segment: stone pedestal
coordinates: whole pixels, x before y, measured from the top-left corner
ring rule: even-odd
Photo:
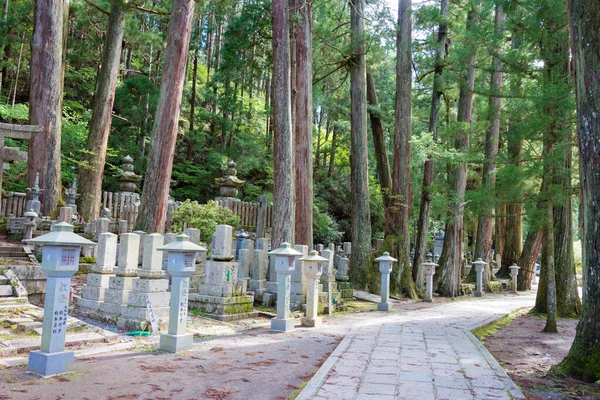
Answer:
[[[290,306],[291,276],[294,270],[295,262],[295,257],[299,256],[302,254],[291,248],[291,244],[283,242],[281,247],[268,254],[274,256],[274,266],[277,273],[278,279],[277,308],[277,316],[271,320],[271,330],[282,332],[290,331],[294,329],[295,320],[291,317]]]
[[[166,278],[166,273],[162,268],[162,253],[157,249],[163,245],[163,236],[158,233],[145,235],[144,242],[144,253],[142,263],[142,267],[138,269],[138,273],[139,279],[133,281],[132,291],[129,294],[126,307],[122,307],[121,317],[118,320],[118,325],[121,329],[130,330],[146,330],[150,325],[150,317],[148,309],[148,303],[152,308],[153,312],[160,325],[161,321],[166,323],[169,313],[169,282]]]
[[[384,252],[383,255],[374,260],[379,263],[379,267],[381,275],[381,302],[377,304],[377,311],[387,311],[391,310],[391,305],[389,301],[390,289],[390,275],[392,271],[392,263],[397,261],[395,258],[391,257],[388,252]]]

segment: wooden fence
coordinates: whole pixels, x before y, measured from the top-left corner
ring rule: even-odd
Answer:
[[[246,227],[257,227],[260,212],[260,204],[248,202],[228,200],[216,200],[217,205],[228,208],[236,215],[240,216],[240,225]],[[267,204],[265,212],[265,228],[269,228],[272,227],[272,218],[273,208],[272,204]]]
[[[25,210],[27,201],[25,193],[13,193],[12,196],[2,199],[2,202],[0,212],[0,217],[7,217],[11,215],[15,217],[21,217],[28,210]]]

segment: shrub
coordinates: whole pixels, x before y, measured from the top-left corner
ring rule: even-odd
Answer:
[[[187,200],[180,205],[173,215],[173,219],[172,226],[174,231],[182,231],[185,226],[192,228],[196,228],[200,230],[201,239],[204,241],[210,241],[215,234],[217,225],[226,224],[235,227],[239,224],[240,218],[229,209],[219,206],[213,201],[208,201],[206,205],[201,205],[196,201]]]

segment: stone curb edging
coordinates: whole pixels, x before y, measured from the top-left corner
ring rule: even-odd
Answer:
[[[349,346],[355,336],[357,327],[356,327],[351,330],[322,365],[295,399],[296,400],[310,400],[315,396],[325,382],[330,371],[336,362]]]

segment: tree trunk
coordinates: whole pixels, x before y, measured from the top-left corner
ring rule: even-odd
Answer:
[[[366,64],[365,55],[366,51],[364,35],[364,20],[365,0],[350,0],[351,6],[351,40],[353,52],[350,63],[351,117],[351,154],[350,158],[351,174],[351,201],[352,205],[351,222],[352,231],[351,238],[352,247],[350,277],[358,286],[367,282],[367,272],[371,266],[371,230],[368,175],[367,105],[366,100]]]
[[[380,117],[379,106],[374,81],[372,74],[368,71],[366,76],[367,82],[367,100],[369,107],[369,114],[373,139],[376,161],[378,179],[380,184],[383,199],[386,210],[386,221],[387,219],[388,209],[391,205],[391,200],[390,196],[392,187],[392,181],[389,162],[382,123]]]
[[[535,267],[542,245],[542,230],[530,228],[530,230],[525,241],[524,251],[522,252],[520,257],[516,263],[521,268],[517,277],[517,287],[519,291],[531,290],[531,286],[535,273]]]
[[[438,292],[444,296],[455,296],[459,294],[461,281],[461,269],[463,257],[463,232],[464,198],[466,188],[467,166],[465,162],[459,162],[455,169],[448,172],[451,179],[454,200],[450,210],[451,215],[446,225],[442,254],[439,261],[439,265],[436,269],[436,274],[440,277],[438,283]],[[476,47],[473,42],[471,47],[467,49],[466,62],[466,71],[461,83],[457,115],[457,122],[470,125],[472,117],[473,95],[475,76]],[[459,152],[467,152],[470,144],[470,136],[468,130],[461,127],[456,134],[455,147]],[[467,17],[466,32],[468,37],[476,22],[478,14],[475,8],[471,8]]]
[[[137,225],[137,229],[147,232],[164,232],[165,227],[169,192],[174,154],[178,130],[178,122],[182,97],[192,24],[194,13],[194,0],[174,0],[169,26],[165,60],[160,88],[160,92],[152,135],[152,141]]]
[[[125,5],[121,0],[112,0],[110,13],[104,45],[101,65],[96,92],[92,104],[92,115],[88,125],[89,131],[85,149],[82,158],[82,164],[79,174],[79,187],[81,195],[78,200],[79,204],[78,210],[85,221],[91,222],[98,218],[100,208],[102,183],[108,140],[110,134],[112,115],[112,111],[115,95],[126,16]]]
[[[574,58],[577,98],[577,126],[581,165],[586,167],[579,169],[582,189],[583,205],[583,240],[583,268],[587,270],[587,279],[583,289],[584,295],[580,321],[577,327],[576,335],[568,355],[554,371],[566,375],[570,375],[588,382],[600,381],[600,254],[598,250],[600,246],[600,159],[597,146],[600,141],[600,110],[597,100],[600,96],[600,51],[596,44],[600,42],[600,30],[598,24],[600,20],[600,4],[593,0],[567,0]]]
[[[546,276],[546,313],[547,315],[546,324],[543,331],[550,333],[558,333],[557,325],[556,298],[555,265],[554,267],[554,240],[553,217],[553,201],[551,181],[552,181],[553,170],[550,159],[552,157],[554,140],[552,131],[544,134],[544,159],[544,178],[547,182],[544,189],[546,214],[544,227],[542,231],[543,248],[542,249],[542,267]]]
[[[274,167],[272,247],[277,248],[283,242],[294,243],[294,226],[295,206],[294,197],[295,191],[294,187],[295,183],[293,165],[293,144],[291,114],[291,90],[289,34],[289,13],[287,0],[273,0],[273,72],[272,79],[273,101],[273,125],[274,133],[273,137]]]
[[[416,288],[413,280],[410,256],[410,205],[412,201],[410,190],[410,165],[412,126],[412,22],[411,16],[412,8],[412,0],[399,0],[398,11],[398,23],[396,43],[397,54],[396,77],[395,122],[394,149],[393,180],[392,192],[393,198],[393,207],[391,211],[391,226],[398,239],[398,271],[397,288],[408,297],[413,299],[417,298]]]
[[[337,133],[338,129],[334,120],[332,123],[332,139],[331,146],[329,163],[328,172],[328,176],[329,178],[333,177],[334,172],[335,168],[335,158],[337,143]]]
[[[6,51],[3,55],[3,60],[5,64],[1,70],[0,68],[0,95],[5,84],[5,81],[8,81],[7,77],[8,65],[7,67],[8,60],[6,56]],[[6,23],[7,19],[10,0],[5,0],[3,10],[3,22]],[[6,43],[5,46],[10,50],[10,43]],[[2,42],[4,45],[4,41],[9,42],[6,37]]]
[[[31,62],[30,66],[31,76],[29,118],[32,125],[41,125],[45,129],[42,133],[34,134],[29,142],[28,165],[28,184],[32,187],[37,171],[40,175],[39,185],[44,189],[42,207],[42,213],[47,216],[56,214],[61,196],[61,134],[64,62],[63,53],[66,40],[64,26],[68,17],[69,0],[49,0],[43,3],[35,1],[34,20],[34,30],[31,47]]]
[[[312,150],[313,113],[312,88],[312,5],[311,1],[303,0],[296,0],[295,10],[297,18],[295,50],[296,54],[296,95],[295,108],[296,112],[295,127],[295,163],[296,185],[295,240],[297,244],[307,245],[312,250],[313,238],[313,173]]]
[[[424,278],[422,265],[425,260],[428,232],[430,208],[430,204],[432,196],[431,191],[431,186],[433,182],[434,170],[433,158],[430,154],[425,163],[420,205],[419,215],[417,223],[417,230],[415,240],[415,251],[413,260],[413,278],[418,289],[424,290]],[[447,55],[447,46],[448,26],[447,22],[448,14],[448,0],[440,0],[440,19],[438,33],[434,75],[430,113],[428,130],[433,134],[434,141],[437,140],[437,132],[442,91],[443,87],[442,77],[444,66],[444,61]]]
[[[490,93],[488,107],[488,113],[491,124],[486,136],[485,155],[482,178],[481,192],[487,194],[488,201],[483,205],[482,212],[478,219],[477,236],[474,255],[474,259],[481,259],[487,263],[483,277],[483,286],[485,291],[490,291],[491,272],[492,224],[494,209],[496,174],[496,164],[495,160],[498,154],[500,135],[503,77],[502,62],[498,57],[494,57],[492,63],[492,69],[490,81]],[[498,4],[496,4],[495,15],[495,42],[499,46],[504,34],[504,24],[506,16]],[[496,251],[498,254],[498,242],[503,235],[496,234]]]

